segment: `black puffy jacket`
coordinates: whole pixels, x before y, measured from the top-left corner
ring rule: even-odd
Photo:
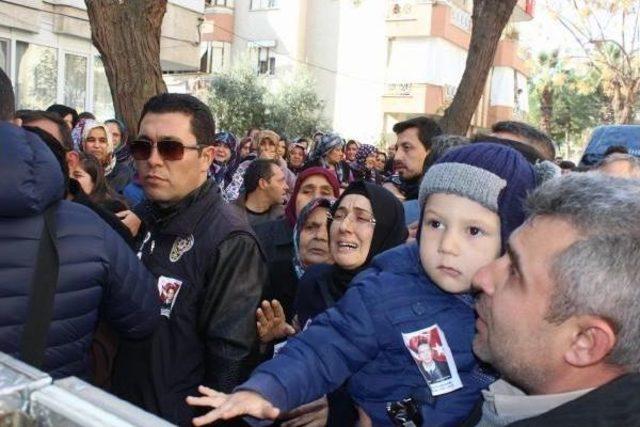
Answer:
[[[60,166],[49,148],[35,135],[8,123],[0,124],[0,350],[13,356],[18,356],[29,303],[30,286],[38,252],[39,241],[43,227],[43,211],[53,203],[58,203],[55,217],[60,265],[58,282],[55,295],[53,316],[48,335],[43,369],[56,378],[74,375],[85,378],[89,376],[88,351],[99,317],[111,324],[114,330],[126,337],[140,338],[152,333],[159,321],[159,300],[154,277],[147,271],[121,237],[89,209],[78,204],[63,200],[64,182]]]

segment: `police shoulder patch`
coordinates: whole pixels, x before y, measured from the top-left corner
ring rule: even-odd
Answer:
[[[193,235],[190,235],[186,237],[177,237],[172,246],[169,257],[170,261],[174,263],[178,261],[182,256],[183,254],[187,252],[192,248],[194,243],[194,239]]]

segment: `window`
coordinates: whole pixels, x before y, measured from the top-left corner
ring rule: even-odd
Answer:
[[[88,71],[87,73],[88,63],[88,57],[65,53],[65,60],[64,83],[64,104],[79,111],[86,110],[87,83]]]
[[[258,74],[265,75],[275,75],[276,58],[274,57],[274,53],[271,48],[263,47],[258,47]]]
[[[106,119],[115,117],[110,88],[105,72],[104,65],[99,56],[94,57],[93,72],[94,83],[93,92],[93,111],[97,118]]]
[[[211,71],[219,71],[223,69],[224,65],[224,44],[218,46],[213,45],[211,48]]]
[[[232,0],[205,0],[205,6],[207,7],[220,6],[232,8],[234,5],[234,1]]]
[[[7,75],[10,74],[9,65],[9,41],[7,40],[0,39],[0,67]]]
[[[274,9],[278,7],[278,0],[251,0],[250,5],[250,10],[255,10]]]
[[[227,43],[214,41],[208,43],[207,49],[201,58],[200,71],[204,73],[212,73],[216,71],[221,71],[225,65],[225,53],[225,46],[228,51],[230,45]]]
[[[18,107],[20,109],[45,109],[50,105],[56,102],[57,94],[58,73],[57,50],[53,48],[46,47],[19,41],[16,44],[16,71],[17,75],[15,88]]]

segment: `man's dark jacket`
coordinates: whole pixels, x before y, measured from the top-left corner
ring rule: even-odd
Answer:
[[[56,204],[56,243],[60,259],[59,275],[54,302],[53,317],[47,338],[43,369],[56,378],[74,375],[89,379],[89,348],[99,319],[105,320],[119,333],[130,338],[141,338],[151,333],[159,322],[157,292],[154,279],[123,240],[91,210],[78,204],[63,200],[64,180],[60,165],[50,150],[36,135],[7,123],[0,123],[0,264],[0,350],[13,356],[19,356],[23,331],[27,316],[31,283],[37,257],[40,238],[44,224],[42,213],[52,204]]]
[[[635,427],[640,426],[640,380],[640,374],[627,374],[594,390],[579,398],[564,404],[552,410],[535,417],[529,418],[510,424],[511,427],[562,427],[569,426],[592,427],[614,426]],[[470,417],[461,427],[473,427],[481,420],[481,402]]]
[[[224,392],[229,392],[249,376],[257,343],[255,311],[259,303],[263,285],[267,279],[267,268],[255,236],[243,216],[224,202],[216,184],[210,180],[176,206],[164,210],[150,204],[143,219],[148,230],[140,251],[144,264],[158,277],[163,276],[181,284],[169,317],[163,317],[160,326],[152,339],[145,342],[123,344],[115,367],[114,391],[120,396],[174,423],[188,425],[196,412],[184,402],[187,395],[198,395],[197,386],[202,384]]]
[[[287,320],[291,321],[294,315],[293,305],[297,290],[298,278],[293,267],[293,229],[286,218],[279,219],[254,225],[253,227],[267,258],[269,274],[269,280],[263,291],[263,298],[269,300],[277,299],[281,304],[285,312]]]

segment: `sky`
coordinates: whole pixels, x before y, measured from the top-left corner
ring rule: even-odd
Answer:
[[[518,27],[520,31],[520,42],[522,46],[530,50],[532,57],[536,57],[540,52],[549,52],[555,49],[579,50],[579,47],[569,32],[553,17],[548,8],[548,0],[537,0],[535,7],[534,19],[530,21],[520,23]]]
[[[589,36],[595,39],[623,40],[621,14],[602,11],[593,15],[584,14],[586,8],[579,8],[586,4],[590,4],[590,0],[583,0],[577,1],[579,12],[577,13],[570,0],[537,0],[534,20],[518,24],[521,34],[521,44],[529,49],[534,57],[539,53],[544,51],[548,52],[558,48],[564,56],[584,56],[584,50],[576,41],[573,35],[562,26],[550,10],[557,10],[568,21],[579,22],[579,15],[587,16],[584,28],[588,28]],[[640,47],[640,33],[633,34],[635,29],[632,15],[624,25],[625,39],[625,47],[629,52]],[[625,0],[631,4],[635,0]]]

